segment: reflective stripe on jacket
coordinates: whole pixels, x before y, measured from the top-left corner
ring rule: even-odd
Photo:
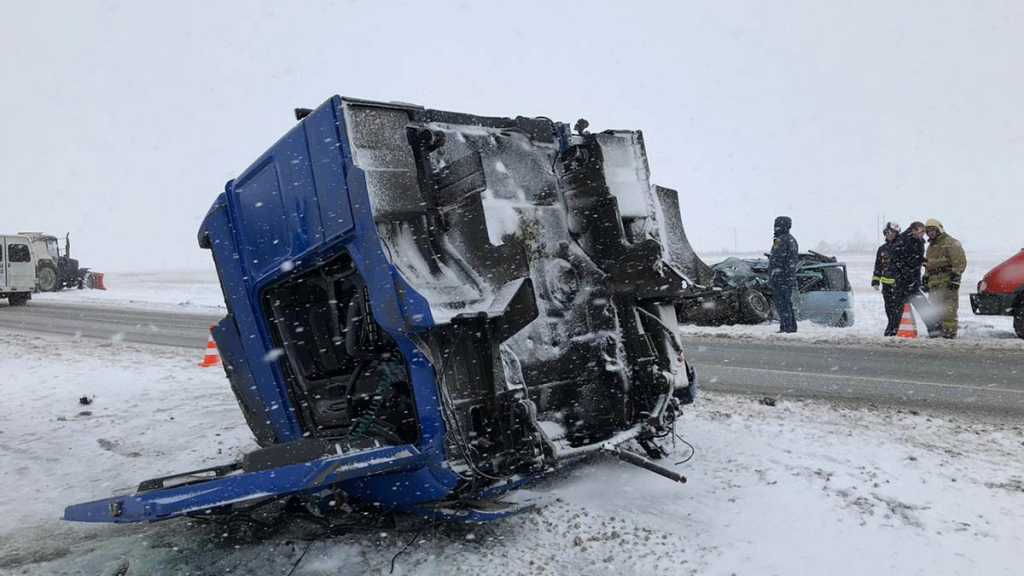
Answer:
[[[876,257],[872,279],[872,286],[879,284],[892,285],[895,281],[893,278],[886,276],[888,270],[892,259],[892,242],[887,241],[878,248],[876,253]]]

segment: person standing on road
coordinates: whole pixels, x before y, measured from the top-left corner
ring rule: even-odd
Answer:
[[[890,248],[890,262],[886,277],[892,279],[892,305],[901,312],[890,317],[885,333],[894,335],[898,332],[902,311],[906,304],[912,305],[924,320],[930,336],[938,329],[933,319],[934,315],[930,312],[928,300],[921,291],[921,273],[924,260],[924,247],[925,225],[918,221],[911,223],[907,229],[897,236]]]
[[[924,283],[934,308],[941,309],[941,335],[945,338],[952,339],[957,337],[958,325],[959,291],[962,276],[968,264],[965,253],[960,242],[945,232],[942,223],[935,219],[930,219],[925,223],[929,244],[925,260],[925,272]]]
[[[892,257],[892,247],[900,232],[900,226],[893,222],[888,222],[883,230],[883,236],[885,241],[877,250],[871,285],[875,290],[881,290],[884,303],[884,308],[887,318],[887,325],[883,336],[895,336],[896,330],[891,327],[899,325],[901,314],[901,307],[896,298],[894,292],[895,279],[888,276],[890,264]]]
[[[792,222],[791,218],[784,216],[778,216],[774,222],[774,239],[772,248],[769,258],[769,282],[774,303],[778,312],[780,324],[780,333],[793,333],[797,332],[796,318],[793,306],[793,290],[796,285],[796,272],[799,259],[799,249],[797,241],[790,233]]]

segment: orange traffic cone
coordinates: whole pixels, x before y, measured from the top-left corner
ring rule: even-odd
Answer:
[[[199,363],[199,367],[206,368],[218,365],[222,362],[221,361],[217,347],[211,332],[209,336],[204,357],[201,363]]]
[[[918,338],[918,333],[916,327],[916,323],[912,309],[910,304],[905,304],[901,320],[899,329],[896,335],[901,338]]]

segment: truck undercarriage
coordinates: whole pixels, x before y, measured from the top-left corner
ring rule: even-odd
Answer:
[[[642,135],[638,131],[570,132],[568,125],[541,118],[494,118],[334,97],[314,111],[297,111],[299,124],[225,189],[200,229],[200,244],[213,252],[229,312],[214,330],[229,380],[261,449],[233,465],[143,483],[136,494],[68,507],[65,517],[70,520],[128,522],[223,510],[266,498],[343,492],[347,498],[393,509],[420,512],[446,509],[509,489],[602,448],[679,481],[683,478],[650,462],[663,454],[656,441],[670,433],[684,404],[694,401],[696,381],[677,336],[676,306],[689,285],[674,224],[679,218],[675,191],[651,186]],[[621,451],[619,445],[634,439],[645,455]]]

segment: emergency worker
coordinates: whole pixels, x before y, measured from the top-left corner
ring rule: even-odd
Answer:
[[[924,249],[925,225],[918,221],[910,223],[907,229],[897,236],[890,248],[890,262],[886,277],[893,280],[892,301],[894,307],[901,311],[901,315],[889,317],[886,333],[897,334],[902,312],[905,304],[910,304],[924,320],[928,328],[929,335],[933,335],[938,329],[928,301],[922,292],[921,272],[924,261]]]
[[[797,333],[796,315],[793,306],[793,292],[797,282],[796,274],[799,257],[799,249],[797,241],[790,233],[792,222],[791,218],[784,216],[778,216],[774,222],[774,237],[772,249],[769,258],[769,285],[771,289],[774,303],[778,312],[780,324],[780,333]]]
[[[888,222],[882,231],[884,243],[877,249],[871,285],[875,290],[881,290],[884,303],[884,308],[887,318],[887,325],[883,336],[895,336],[896,330],[891,328],[899,325],[902,310],[894,292],[895,279],[888,276],[890,264],[892,257],[892,247],[901,231],[900,226],[894,222]]]
[[[923,280],[934,308],[941,310],[941,336],[952,339],[957,337],[958,325],[959,291],[962,277],[967,265],[966,255],[960,242],[945,232],[942,223],[935,219],[930,219],[925,223],[929,244],[925,260],[925,276]]]

